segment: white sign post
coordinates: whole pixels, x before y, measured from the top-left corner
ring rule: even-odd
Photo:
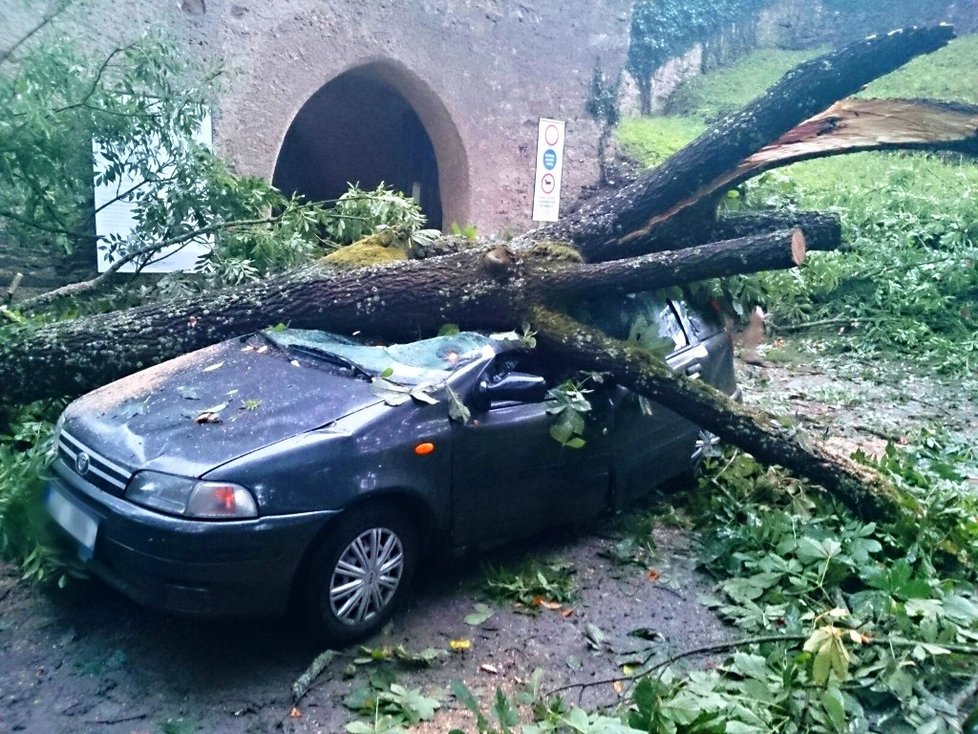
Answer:
[[[535,184],[534,191],[532,220],[540,222],[554,222],[558,220],[565,130],[565,122],[551,119],[541,118],[539,122]]]

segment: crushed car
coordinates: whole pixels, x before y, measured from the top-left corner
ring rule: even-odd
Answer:
[[[402,344],[373,344],[320,331],[283,329],[248,334],[165,362],[95,390],[67,406],[56,427],[56,457],[44,504],[89,571],[138,602],[186,615],[276,614],[295,608],[318,638],[339,646],[371,634],[388,619],[406,593],[417,564],[429,556],[486,547],[536,533],[550,525],[577,522],[623,503],[691,467],[715,440],[689,422],[598,375],[577,376],[517,334],[455,333]],[[673,370],[707,382],[731,395],[736,393],[730,339],[719,322],[681,303],[642,295],[582,305],[580,315],[612,335],[659,350]],[[576,408],[567,407],[566,395],[587,396]],[[579,417],[569,422],[560,413],[577,409]]]

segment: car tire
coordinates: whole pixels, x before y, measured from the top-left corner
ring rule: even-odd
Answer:
[[[416,565],[418,544],[416,529],[394,506],[373,504],[345,511],[326,531],[326,537],[310,557],[300,597],[301,611],[308,627],[318,642],[338,647],[360,640],[379,629],[391,616],[407,592]]]

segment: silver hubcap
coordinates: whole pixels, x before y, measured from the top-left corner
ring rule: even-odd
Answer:
[[[373,528],[364,532],[351,542],[340,556],[332,575],[329,588],[329,599],[331,610],[338,620],[346,624],[362,623],[379,613],[388,605],[396,591],[404,569],[404,553],[401,541],[393,531],[385,528]]]
[[[701,430],[698,435],[696,440],[691,458],[694,465],[699,464],[704,459],[708,457],[717,456],[719,452],[718,448],[720,441],[719,437],[705,430]]]

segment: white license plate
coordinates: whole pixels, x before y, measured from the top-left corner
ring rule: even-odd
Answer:
[[[98,521],[83,510],[52,486],[49,489],[46,500],[46,506],[53,519],[69,534],[74,538],[89,552],[94,550],[98,526]]]

